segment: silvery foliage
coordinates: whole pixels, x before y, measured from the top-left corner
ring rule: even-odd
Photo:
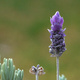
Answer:
[[[64,75],[60,76],[59,75],[59,80],[67,80],[67,77],[66,79]]]
[[[0,62],[0,70],[1,80],[23,80],[23,77],[24,71],[19,69],[17,70],[15,70],[15,66],[13,65],[13,61],[10,57],[9,59],[4,58],[2,65]]]

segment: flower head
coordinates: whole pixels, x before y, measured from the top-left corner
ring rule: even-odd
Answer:
[[[53,18],[50,18],[51,26],[51,30],[48,29],[48,31],[49,31],[51,35],[50,34],[51,45],[48,47],[50,48],[49,51],[52,55],[52,57],[54,57],[61,56],[64,51],[66,50],[65,45],[65,39],[64,41],[65,34],[64,33],[65,29],[62,29],[63,23],[64,22],[63,17],[60,16],[59,11],[58,11],[55,13],[56,14],[51,17]]]
[[[31,74],[35,74],[36,76],[36,74],[41,75],[45,74],[44,69],[41,65],[41,68],[39,64],[36,66],[38,67],[32,66],[29,71]]]

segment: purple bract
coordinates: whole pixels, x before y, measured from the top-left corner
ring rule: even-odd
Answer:
[[[64,51],[66,50],[65,45],[65,39],[64,41],[65,34],[64,33],[65,29],[62,29],[63,23],[64,22],[63,17],[61,17],[58,11],[55,13],[56,14],[51,17],[53,18],[50,18],[51,26],[51,30],[48,29],[48,31],[49,31],[51,35],[50,34],[51,45],[48,47],[50,48],[49,51],[52,55],[52,57],[54,57],[61,56]]]

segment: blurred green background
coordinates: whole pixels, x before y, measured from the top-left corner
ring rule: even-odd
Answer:
[[[49,39],[50,34],[49,33],[46,29],[50,29],[51,24],[50,23],[50,17],[55,14],[56,11],[59,11],[61,16],[64,17],[64,23],[63,28],[67,28],[65,32],[66,36],[65,39],[66,43],[66,47],[67,49],[60,58],[60,74],[64,74],[67,78],[69,80],[80,80],[80,21],[80,0],[0,0],[0,45],[1,63],[4,57],[8,58],[12,58],[14,59],[14,63],[16,66],[16,70],[19,66],[20,69],[24,69],[24,80],[35,80],[35,76],[30,74],[29,71],[30,67],[34,65],[35,67],[38,63],[39,64],[45,69],[46,74],[42,76],[38,77],[41,79],[39,80],[56,80],[56,58],[51,58],[50,56],[49,49],[48,47],[51,43]]]

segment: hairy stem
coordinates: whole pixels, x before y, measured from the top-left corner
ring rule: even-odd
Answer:
[[[57,71],[57,80],[59,80],[59,57],[56,57],[56,61]]]

